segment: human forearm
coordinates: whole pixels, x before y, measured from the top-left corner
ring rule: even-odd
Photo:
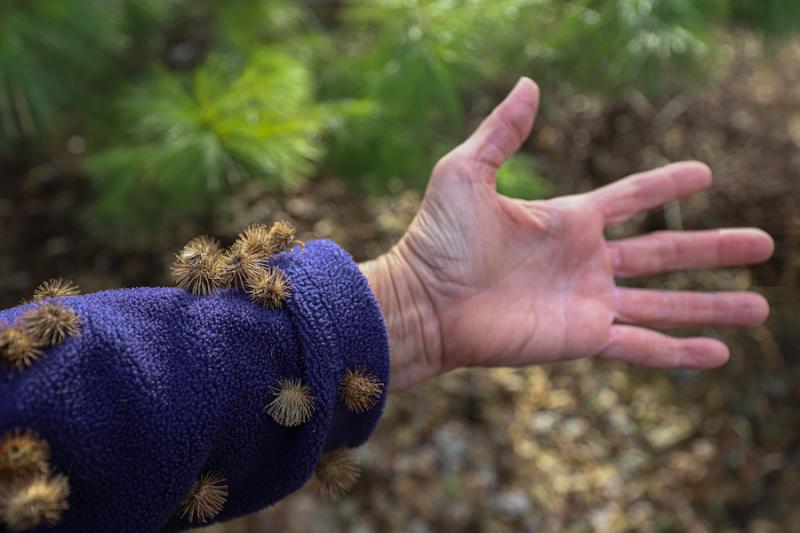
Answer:
[[[388,382],[388,349],[383,321],[366,282],[348,255],[330,242],[313,241],[302,250],[275,256],[269,263],[285,272],[292,293],[278,309],[266,309],[235,289],[218,290],[209,295],[197,295],[175,288],[138,288],[53,299],[80,317],[81,328],[58,345],[46,348],[28,364],[0,369],[0,438],[14,437],[16,428],[32,432],[51,451],[50,459],[37,460],[35,472],[45,476],[49,468],[68,477],[69,494],[52,521],[64,531],[154,531],[183,529],[207,521],[232,518],[270,504],[302,485],[316,467],[318,482],[320,454],[357,446],[367,438],[379,417],[384,397],[381,384]],[[29,468],[21,469],[6,441],[0,443],[0,525],[20,526],[20,505],[6,506],[3,490],[29,480]],[[211,474],[220,496],[197,514],[185,501],[194,483]],[[22,328],[31,305],[0,311],[0,323]],[[346,475],[325,491],[344,488],[353,478],[349,466]],[[5,349],[0,343],[0,359],[7,363]]]

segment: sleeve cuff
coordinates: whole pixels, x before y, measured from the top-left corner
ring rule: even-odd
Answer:
[[[373,430],[381,414],[386,398],[386,387],[389,377],[389,348],[386,327],[377,301],[366,279],[350,255],[330,240],[312,241],[303,249],[279,257],[273,263],[286,271],[293,288],[293,294],[288,306],[305,358],[305,374],[317,396],[318,406],[322,419],[331,421],[324,440],[319,443],[319,453],[342,447],[355,447],[365,442]],[[354,412],[347,404],[343,389],[347,376],[359,371],[372,377],[383,385],[372,406],[362,412]]]

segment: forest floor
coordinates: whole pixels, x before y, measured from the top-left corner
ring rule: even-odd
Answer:
[[[391,398],[374,437],[357,452],[363,464],[362,478],[352,493],[333,503],[323,503],[304,488],[267,511],[205,530],[228,533],[264,531],[415,531],[744,531],[758,533],[800,531],[800,278],[800,43],[766,60],[751,39],[739,38],[731,46],[728,60],[718,66],[708,87],[681,94],[657,109],[642,96],[632,95],[613,105],[589,97],[545,94],[535,133],[523,149],[535,156],[544,175],[560,194],[584,191],[633,172],[673,160],[693,158],[708,162],[717,176],[713,190],[613,229],[611,237],[663,229],[702,229],[723,226],[759,226],[770,232],[778,242],[774,259],[759,267],[671,274],[643,281],[643,285],[676,289],[737,290],[751,287],[766,294],[774,311],[765,327],[713,332],[732,345],[732,361],[722,369],[708,372],[647,370],[591,361],[515,370],[459,370]],[[167,269],[173,251],[204,227],[188,226],[173,234],[154,236],[154,247],[144,252],[100,245],[87,237],[78,214],[89,192],[72,159],[4,163],[5,189],[0,195],[0,305],[14,306],[40,281],[57,275],[74,279],[87,291],[137,285],[168,284]],[[361,260],[386,250],[403,233],[422,197],[412,190],[385,197],[351,194],[344,180],[324,176],[289,196],[276,198],[254,184],[225,200],[225,215],[212,223],[214,234],[231,237],[250,221],[286,218],[299,226],[302,238],[333,238]]]

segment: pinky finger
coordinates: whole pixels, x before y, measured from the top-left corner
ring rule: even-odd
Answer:
[[[701,369],[718,367],[727,362],[729,355],[728,346],[717,340],[703,337],[689,338],[678,338],[666,335],[644,328],[625,325],[613,325],[610,330],[609,339],[605,347],[597,354],[598,358],[623,361],[646,367],[667,368],[684,368]]]

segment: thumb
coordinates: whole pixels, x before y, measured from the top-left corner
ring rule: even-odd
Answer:
[[[478,170],[482,179],[493,182],[500,167],[512,154],[516,152],[530,134],[539,103],[539,87],[529,78],[523,76],[508,95],[481,124],[461,148],[470,159],[478,164]]]

